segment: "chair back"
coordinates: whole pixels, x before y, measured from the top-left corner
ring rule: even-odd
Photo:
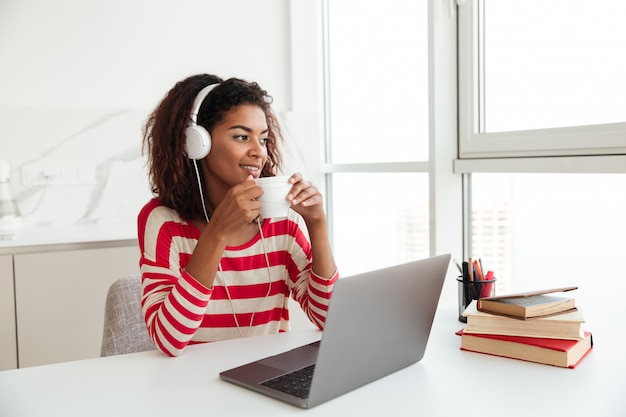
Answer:
[[[148,334],[141,307],[141,298],[142,292],[140,275],[121,277],[110,286],[106,298],[104,324],[101,351],[101,357],[129,353],[154,350],[155,346]]]

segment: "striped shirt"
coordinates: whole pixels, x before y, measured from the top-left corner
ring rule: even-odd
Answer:
[[[289,315],[288,304],[290,296],[297,301],[310,320],[322,330],[334,282],[339,278],[337,272],[329,279],[315,275],[311,268],[311,247],[305,223],[301,217],[291,209],[287,219],[266,219],[262,224],[260,233],[247,243],[239,246],[227,246],[223,254],[213,288],[207,288],[196,281],[185,269],[200,236],[200,231],[192,224],[182,219],[176,211],[162,205],[157,199],[152,199],[138,214],[138,234],[141,253],[140,265],[142,276],[142,307],[149,334],[159,350],[171,356],[178,356],[188,344],[289,331]]]

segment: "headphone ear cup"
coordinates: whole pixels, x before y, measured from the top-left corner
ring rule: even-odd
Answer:
[[[208,154],[211,148],[211,140],[210,135],[204,127],[196,125],[187,127],[185,131],[187,156],[191,159],[197,160],[205,158]]]

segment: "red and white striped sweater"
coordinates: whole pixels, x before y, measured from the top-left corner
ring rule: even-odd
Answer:
[[[311,321],[322,330],[333,285],[338,278],[338,273],[328,279],[318,276],[311,271],[311,246],[303,219],[291,210],[288,219],[267,219],[262,223],[263,239],[259,233],[245,245],[225,248],[220,267],[212,290],[203,286],[187,273],[185,269],[201,233],[193,224],[182,219],[176,211],[162,205],[157,199],[152,199],[138,214],[138,234],[141,253],[140,265],[143,285],[142,308],[150,336],[159,350],[171,356],[178,356],[188,344],[289,331],[288,299],[290,295],[298,302]],[[270,264],[268,269],[265,253]]]

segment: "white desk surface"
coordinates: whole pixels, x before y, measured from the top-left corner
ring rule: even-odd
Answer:
[[[624,327],[618,316],[622,309],[616,306],[599,311],[605,320],[594,320],[593,327],[586,328],[594,333],[595,347],[583,362],[574,370],[461,351],[460,338],[453,333],[462,327],[452,309],[443,309],[438,312],[425,357],[421,362],[310,410],[302,410],[220,380],[217,374],[223,370],[316,340],[321,333],[313,329],[276,335],[191,346],[178,358],[169,358],[155,351],[6,371],[0,372],[0,417],[73,416],[281,416],[304,412],[308,416],[482,416],[626,416],[626,362],[624,358]]]

